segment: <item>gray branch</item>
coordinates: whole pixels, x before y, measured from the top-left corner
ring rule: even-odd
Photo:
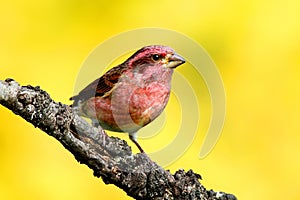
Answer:
[[[6,107],[16,114],[20,116],[30,123],[39,128],[49,135],[55,138],[68,150],[75,156],[76,160],[92,169],[95,177],[101,177],[106,184],[113,184],[124,190],[130,196],[136,199],[164,199],[168,200],[175,199],[192,199],[211,200],[215,199],[226,200],[233,200],[237,198],[233,195],[211,190],[207,191],[199,182],[200,176],[191,170],[186,172],[180,168],[173,176],[169,171],[165,170],[154,162],[145,154],[139,154],[133,155],[131,149],[124,140],[114,137],[110,137],[100,128],[93,127],[88,123],[77,115],[73,113],[72,108],[59,102],[55,102],[50,98],[49,94],[38,87],[29,86],[21,86],[11,78],[4,81],[0,81],[0,104]]]

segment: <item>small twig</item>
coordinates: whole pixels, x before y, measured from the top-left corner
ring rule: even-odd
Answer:
[[[149,159],[146,154],[139,154],[133,155],[131,149],[124,140],[117,138],[107,136],[105,132],[100,128],[93,127],[74,113],[70,107],[59,102],[55,102],[50,98],[49,94],[38,87],[26,86],[21,86],[11,78],[4,81],[0,81],[0,103],[35,126],[39,128],[49,135],[55,138],[68,150],[72,153],[79,162],[85,164],[94,171],[94,175],[102,178],[106,184],[114,184],[125,191],[128,195],[136,199],[198,199],[205,200],[220,199],[224,200],[229,199],[237,199],[232,195],[220,192],[208,191],[199,183],[200,176],[191,170],[187,172],[183,170],[179,170],[173,175]],[[78,135],[74,135],[71,130],[75,128]]]

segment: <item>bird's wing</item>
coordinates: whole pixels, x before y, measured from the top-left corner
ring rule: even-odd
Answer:
[[[126,68],[122,65],[120,65],[113,68],[108,71],[102,76],[91,83],[87,86],[81,91],[80,91],[78,95],[71,97],[70,100],[74,100],[74,104],[77,104],[78,101],[84,101],[92,97],[103,96],[107,93],[109,93],[118,81],[121,75]]]

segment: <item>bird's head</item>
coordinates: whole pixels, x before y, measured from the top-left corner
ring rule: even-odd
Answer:
[[[146,46],[142,48],[135,53],[126,61],[128,65],[134,68],[138,66],[143,66],[147,65],[152,66],[161,66],[161,67],[173,69],[182,64],[186,61],[171,48],[167,46],[155,45],[151,45],[153,46]]]

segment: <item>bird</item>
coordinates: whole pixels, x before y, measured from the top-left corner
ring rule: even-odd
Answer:
[[[185,62],[184,58],[175,52],[171,47],[160,45],[149,45],[141,48],[134,53],[126,60],[122,63],[112,68],[88,85],[76,95],[70,98],[73,102],[72,107],[76,108],[78,115],[89,118],[96,124],[97,122],[103,129],[111,131],[128,133],[130,139],[137,147],[141,153],[145,153],[143,149],[137,141],[137,134],[138,130],[147,125],[160,115],[165,108],[170,97],[172,76],[174,69]]]

